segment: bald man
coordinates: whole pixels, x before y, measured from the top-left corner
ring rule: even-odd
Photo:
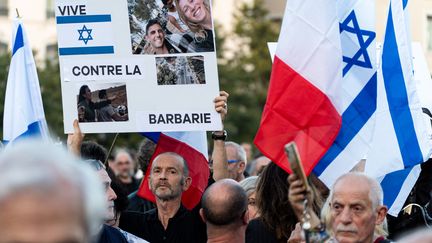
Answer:
[[[207,228],[208,243],[213,242],[245,242],[245,233],[248,222],[247,214],[246,214],[248,202],[246,193],[239,183],[231,179],[224,179],[214,183],[214,184],[207,189],[202,198],[202,207],[200,210],[200,217],[206,222]]]

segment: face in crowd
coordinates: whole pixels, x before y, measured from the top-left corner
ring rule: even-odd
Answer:
[[[258,213],[258,209],[256,203],[256,191],[253,191],[248,197],[248,211],[247,209],[248,218],[251,220],[257,218],[259,216]]]
[[[158,200],[167,201],[180,198],[183,191],[185,191],[189,188],[192,179],[188,177],[187,168],[185,171],[185,163],[182,158],[178,155],[171,153],[163,153],[156,157],[152,164],[152,166],[149,181],[149,185],[151,190]]]
[[[230,175],[230,178],[235,178],[235,180],[238,180],[243,173],[246,167],[246,166],[245,162],[238,158],[236,148],[233,146],[226,146],[226,151],[228,163],[228,171]]]
[[[97,173],[99,177],[103,184],[104,189],[107,202],[107,208],[105,220],[108,221],[112,220],[115,218],[114,201],[117,197],[116,193],[114,191],[111,187],[111,180],[108,174],[105,169],[100,169],[102,170],[97,171]]]
[[[164,45],[165,34],[160,24],[156,23],[149,27],[145,37],[148,42],[150,43],[153,48],[162,48]]]
[[[42,193],[35,191],[24,191],[15,195],[8,200],[0,202],[0,238],[0,242],[45,242],[49,243],[64,242],[78,243],[88,241],[85,237],[87,233],[83,226],[85,221],[84,216],[84,211],[78,191],[73,188],[62,188],[69,189],[67,194],[60,190],[52,191],[48,197],[46,193]]]
[[[380,201],[376,200],[374,204],[371,195],[371,187],[369,182],[366,178],[358,176],[349,176],[341,179],[335,184],[330,204],[331,224],[336,240],[341,243],[346,243],[357,242],[361,243],[372,242],[374,233],[375,226],[382,223],[385,218],[387,210],[384,206],[378,205]]]
[[[131,157],[128,153],[124,152],[121,152],[116,156],[114,164],[116,173],[119,177],[124,178],[128,178],[132,176],[133,174],[134,168],[134,164]]]
[[[180,0],[178,1],[179,5],[179,9],[183,12],[185,17],[191,22],[196,23],[201,23],[205,22],[206,19],[210,13],[208,11],[205,5],[204,4],[204,0]]]

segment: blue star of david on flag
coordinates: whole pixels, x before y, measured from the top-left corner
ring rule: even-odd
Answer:
[[[354,9],[343,22],[339,24],[340,29],[340,33],[345,31],[352,34],[356,35],[358,42],[359,46],[359,50],[351,57],[343,56],[343,60],[346,64],[343,70],[343,77],[354,65],[370,69],[373,68],[369,57],[367,49],[371,43],[372,43],[376,36],[375,32],[361,29],[358,23]]]
[[[78,40],[82,40],[87,46],[87,44],[89,40],[93,40],[93,37],[91,35],[92,29],[89,29],[84,25],[82,29],[78,29],[78,32],[80,35]],[[85,38],[83,35],[84,31],[85,32],[87,33],[87,37]]]

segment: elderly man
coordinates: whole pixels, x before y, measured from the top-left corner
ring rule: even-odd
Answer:
[[[202,198],[202,208],[200,211],[201,218],[206,222],[207,230],[208,243],[215,242],[245,242],[245,233],[248,222],[247,212],[247,205],[248,205],[246,192],[242,188],[239,183],[231,179],[224,179],[216,182],[207,189]]]
[[[336,181],[330,194],[330,217],[332,230],[337,241],[341,243],[347,242],[357,242],[370,243],[375,241],[374,234],[375,226],[383,223],[387,213],[387,209],[383,204],[383,192],[379,183],[375,180],[363,174],[357,173],[349,173],[342,176]]]
[[[383,192],[379,183],[375,180],[362,173],[352,172],[339,177],[334,184],[329,196],[330,208],[330,222],[328,226],[338,243],[347,243],[356,242],[361,243],[386,242],[388,241],[381,236],[374,235],[375,226],[382,224],[385,219],[387,212],[387,207],[383,205]],[[305,197],[305,191],[302,183],[293,173],[289,178],[290,186],[289,199],[298,218],[301,219],[303,208],[303,201]]]
[[[244,172],[245,172],[247,162],[246,153],[243,147],[236,143],[231,141],[225,142],[226,155],[228,164],[229,179],[230,177],[238,182],[239,182],[245,178]]]
[[[105,211],[105,202],[101,185],[91,170],[73,158],[58,146],[48,144],[44,144],[40,141],[33,141],[22,144],[17,144],[0,154],[0,242],[45,242],[49,243],[62,242],[91,242],[98,235]]]
[[[149,20],[146,26],[146,32],[145,39],[149,44],[148,48],[145,48],[144,53],[145,54],[161,54],[178,53],[178,52],[165,38],[165,33],[161,25],[157,19],[152,19],[150,20]]]

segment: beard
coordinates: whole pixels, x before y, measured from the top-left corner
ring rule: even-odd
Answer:
[[[165,201],[169,201],[177,198],[181,196],[182,192],[182,187],[184,184],[184,180],[181,180],[179,185],[173,186],[166,182],[160,182],[153,186],[152,182],[151,185],[151,190],[154,195],[159,199]]]

